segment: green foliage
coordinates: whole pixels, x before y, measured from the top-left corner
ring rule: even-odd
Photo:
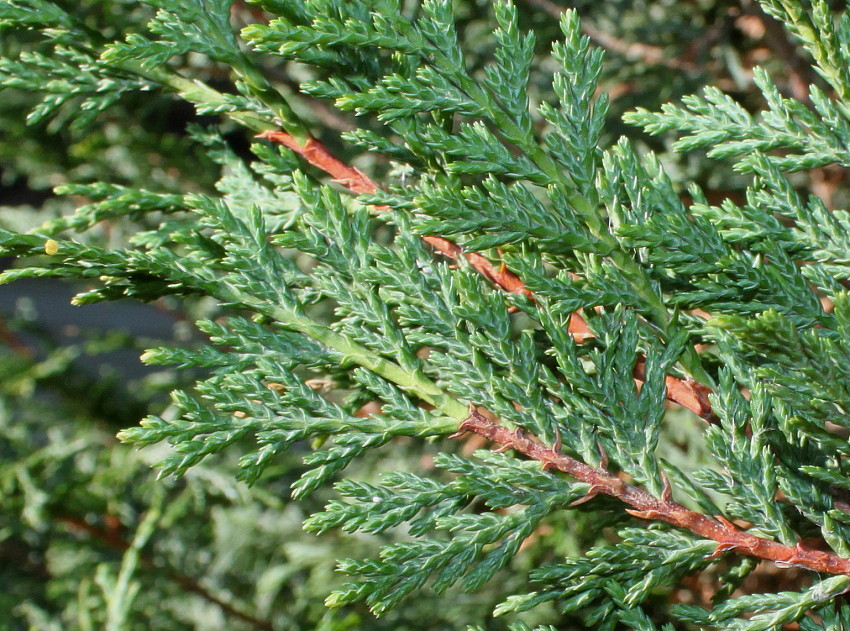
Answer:
[[[112,181],[104,174],[58,187],[55,194],[83,197],[76,210],[30,229],[0,227],[0,253],[20,259],[0,280],[59,278],[81,281],[76,305],[123,299],[186,305],[199,339],[147,344],[144,363],[187,370],[162,376],[171,403],[154,400],[142,422],[122,424],[118,438],[144,450],[103,449],[104,432],[89,423],[72,442],[38,413],[4,417],[2,491],[23,521],[17,524],[3,512],[2,541],[22,542],[46,559],[49,586],[14,609],[15,625],[134,629],[162,601],[154,626],[224,628],[224,622],[181,608],[181,586],[248,628],[449,628],[486,622],[508,628],[687,629],[846,628],[850,522],[846,511],[848,399],[848,214],[805,192],[797,172],[850,166],[850,18],[832,15],[826,0],[762,2],[808,50],[822,85],[811,85],[805,100],[784,96],[766,68],[753,71],[759,111],[714,87],[654,110],[640,107],[623,118],[651,134],[674,134],[679,153],[700,151],[746,178],[744,194],[715,201],[702,180],[632,140],[614,141],[603,54],[583,32],[577,11],[564,11],[550,52],[543,52],[514,3],[500,1],[479,21],[492,31],[487,53],[475,52],[471,2],[379,0],[256,0],[253,14],[226,1],[148,0],[149,20],[100,33],[81,15],[46,0],[2,0],[0,28],[20,41],[0,58],[0,87],[34,95],[28,123],[84,131],[147,92],[175,94],[202,115],[223,116],[230,126],[267,139],[240,150],[214,126],[191,128],[189,139],[221,173],[215,185],[174,186]],[[378,186],[328,152],[306,111],[321,100],[357,116],[360,127],[339,141],[370,152]],[[3,391],[10,401],[40,387],[51,364],[69,365],[61,349],[44,360],[13,356]],[[96,551],[43,535],[64,521],[118,549],[110,563]],[[779,593],[757,583],[743,596],[734,592],[758,567],[753,559],[772,559],[789,577]],[[696,574],[715,582],[712,602],[674,605],[677,588]],[[473,418],[502,449],[468,449],[459,440]],[[120,536],[69,511],[76,501],[130,529]],[[302,518],[306,530],[342,542],[334,554],[291,529]],[[195,555],[183,561],[216,588],[204,587],[175,565],[185,549]],[[72,476],[81,456],[117,461]],[[710,392],[710,414],[676,391]],[[278,64],[299,78],[298,94],[273,72]],[[327,578],[327,559],[338,559],[348,582]],[[679,454],[673,423],[695,444]],[[710,420],[667,408],[666,396]],[[121,240],[104,238],[103,224],[121,226]],[[152,459],[166,481],[152,481],[144,466]],[[543,62],[555,71],[540,87]]]

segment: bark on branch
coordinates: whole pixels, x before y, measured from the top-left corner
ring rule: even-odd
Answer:
[[[619,499],[630,507],[626,512],[641,519],[666,522],[718,543],[711,559],[732,551],[748,556],[771,561],[782,567],[797,567],[819,572],[840,575],[850,575],[850,560],[830,553],[806,547],[800,544],[789,546],[751,534],[741,529],[721,515],[710,517],[691,510],[673,500],[668,486],[661,498],[657,498],[639,487],[625,482],[602,467],[593,467],[542,444],[537,440],[522,433],[512,431],[472,409],[468,418],[459,426],[458,435],[470,432],[500,445],[502,449],[511,449],[541,463],[544,469],[560,471],[590,486],[587,496],[578,502],[603,494]]]

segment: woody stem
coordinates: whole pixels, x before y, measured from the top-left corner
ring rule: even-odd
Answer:
[[[605,469],[593,467],[545,446],[533,438],[509,430],[473,410],[460,428],[512,449],[542,463],[544,468],[557,470],[591,486],[591,494],[602,494],[617,498],[631,507],[628,513],[643,519],[666,522],[718,543],[717,554],[731,551],[757,558],[829,574],[850,575],[850,559],[799,545],[789,546],[745,532],[721,516],[711,517],[695,512],[668,498],[657,498],[641,488],[625,482]]]

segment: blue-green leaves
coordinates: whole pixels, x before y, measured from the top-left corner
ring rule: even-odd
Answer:
[[[591,48],[589,39],[581,34],[578,16],[574,11],[565,11],[561,20],[561,27],[566,40],[553,44],[553,56],[561,66],[562,72],[555,75],[554,86],[561,107],[557,109],[545,102],[540,109],[541,113],[554,129],[546,137],[546,143],[555,158],[565,167],[582,196],[593,198],[593,187],[599,162],[599,143],[607,110],[607,96],[603,94],[597,100],[595,92],[602,67],[602,49]]]
[[[518,26],[516,6],[505,2],[495,2],[493,6],[496,20],[499,26],[493,33],[498,44],[495,53],[496,63],[486,68],[486,84],[490,91],[497,95],[503,107],[521,132],[530,136],[533,132],[527,90],[531,66],[533,62],[535,39],[533,33],[529,32],[523,35]]]
[[[649,133],[657,134],[673,130],[687,134],[676,141],[675,148],[681,152],[707,147],[709,156],[716,158],[736,158],[736,169],[749,172],[754,168],[749,156],[754,152],[766,153],[781,149],[781,154],[770,156],[770,161],[784,172],[805,170],[832,164],[849,166],[848,141],[850,134],[850,92],[847,87],[850,83],[850,50],[847,45],[850,34],[850,21],[845,14],[836,21],[827,1],[815,0],[809,12],[799,3],[780,0],[765,0],[760,4],[770,13],[782,21],[814,58],[814,68],[834,91],[836,98],[828,97],[816,84],[809,88],[810,105],[782,96],[764,69],[755,67],[752,77],[764,96],[767,107],[761,117],[755,117],[733,98],[714,87],[705,88],[702,96],[692,95],[683,99],[683,106],[665,104],[659,114],[639,108],[625,117],[626,121],[644,127]]]
[[[840,97],[845,108],[848,104],[850,77],[849,65],[850,53],[847,43],[850,32],[850,22],[845,14],[836,20],[828,3],[823,0],[816,0],[811,3],[811,10],[798,3],[778,0],[764,0],[762,4],[765,10],[784,23],[787,29],[793,33],[814,59],[814,68],[830,85]]]
[[[203,53],[215,60],[231,64],[236,63],[240,53],[236,38],[230,23],[230,11],[232,0],[192,0],[188,2],[177,2],[166,0],[148,0],[148,4],[158,9],[157,14],[147,27],[158,39],[150,39],[140,34],[129,35],[125,42],[111,44],[103,54],[103,59],[108,63],[138,62],[141,68],[149,70],[168,63],[173,57],[191,52]]]
[[[562,613],[582,612],[586,625],[596,628],[613,628],[623,615],[632,616],[641,611],[637,605],[647,598],[652,590],[671,583],[692,572],[702,569],[711,562],[710,556],[715,546],[712,542],[696,540],[688,536],[656,529],[642,529],[630,528],[619,531],[622,541],[619,545],[601,546],[591,549],[584,558],[569,558],[564,561],[534,569],[530,575],[538,590],[529,594],[509,598],[497,607],[496,614],[525,611],[546,602],[556,601]]]
[[[522,184],[508,186],[491,175],[478,187],[460,187],[441,182],[423,183],[419,197],[413,200],[416,208],[422,211],[417,227],[423,234],[455,237],[466,234],[478,235],[464,242],[465,248],[470,251],[481,250],[517,243],[533,243],[545,251],[555,254],[571,254],[574,250],[593,251],[596,244],[594,239],[581,227],[559,217],[546,208],[540,198]]]
[[[126,93],[151,89],[151,82],[143,78],[131,76],[116,70],[101,62],[87,50],[58,44],[49,56],[37,51],[21,53],[18,59],[0,58],[0,86],[42,94],[41,102],[27,116],[28,124],[37,124],[52,116],[62,113],[71,120],[73,128],[83,128],[92,123],[98,115],[112,106]]]
[[[49,0],[25,0],[17,1],[9,0],[0,7],[0,28],[19,27],[29,27],[67,29],[73,28],[74,22],[68,12]],[[55,35],[60,35],[62,30],[58,30]]]
[[[337,487],[347,502],[331,502],[326,512],[316,515],[307,522],[308,529],[324,530],[334,527],[375,532],[410,520],[412,532],[426,534],[429,538],[384,548],[379,559],[365,562],[347,560],[340,565],[343,572],[360,577],[360,581],[350,583],[330,596],[328,603],[337,607],[356,600],[365,600],[378,614],[392,607],[402,598],[431,579],[431,587],[441,593],[459,581],[463,590],[474,591],[508,563],[524,541],[548,513],[577,499],[587,488],[583,485],[574,485],[541,472],[531,463],[519,463],[485,452],[477,455],[483,462],[479,463],[452,456],[441,456],[436,463],[437,467],[458,476],[451,483],[439,485],[416,476],[395,474],[387,476],[383,488],[344,483]],[[504,509],[523,503],[523,508],[503,513],[491,511],[480,513],[460,512],[472,497],[479,497],[489,509]]]
[[[817,114],[798,101],[781,97],[777,89],[763,70],[757,70],[755,78],[765,97],[769,109],[758,120],[733,99],[716,88],[707,88],[702,96],[690,96],[683,99],[683,107],[666,103],[659,114],[640,109],[626,116],[626,121],[644,127],[648,133],[659,134],[673,130],[689,133],[675,142],[676,151],[686,152],[708,147],[708,155],[715,159],[735,158],[737,170],[752,171],[753,167],[748,157],[755,151],[765,153],[780,149],[786,150],[783,156],[772,156],[771,160],[783,171],[798,171],[833,164],[847,166],[850,162],[846,143],[850,130],[846,113],[831,102],[816,88],[812,88],[811,98],[817,109]]]
[[[719,626],[736,631],[763,631],[780,628],[784,625],[800,620],[810,611],[819,607],[822,603],[830,601],[850,588],[850,580],[846,577],[838,576],[823,580],[800,592],[784,592],[777,594],[755,594],[728,601],[709,611],[693,606],[680,605],[676,608],[678,616],[684,621],[699,625]],[[745,612],[754,612],[753,616],[746,619],[738,617]],[[810,622],[805,628],[816,628]],[[829,612],[828,616],[832,618],[835,614]]]

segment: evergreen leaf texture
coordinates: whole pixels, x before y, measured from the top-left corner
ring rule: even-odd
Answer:
[[[782,93],[766,68],[753,71],[761,102],[755,108],[714,87],[676,102],[630,111],[624,122],[672,140],[677,153],[700,153],[746,178],[743,193],[717,200],[641,142],[612,138],[608,98],[599,86],[606,59],[584,33],[576,10],[563,11],[552,47],[539,43],[510,0],[488,6],[490,59],[482,66],[462,45],[467,34],[450,0],[251,0],[247,26],[229,0],[146,0],[150,22],[126,33],[98,32],[84,16],[48,0],[2,0],[0,28],[40,40],[0,59],[0,86],[38,96],[27,122],[82,129],[95,125],[124,98],[155,90],[191,104],[209,125],[191,130],[193,140],[222,170],[216,189],[176,192],[103,181],[64,184],[55,192],[82,200],[74,211],[26,232],[0,227],[0,252],[19,260],[0,279],[61,278],[79,281],[75,305],[117,300],[207,300],[217,315],[197,321],[197,343],[158,345],[141,355],[145,364],[188,369],[192,381],[173,391],[166,409],[120,431],[122,442],[157,450],[160,476],[187,476],[218,461],[229,476],[251,485],[279,477],[285,461],[292,500],[304,504],[304,529],[383,542],[370,552],[337,561],[345,580],[324,596],[331,611],[366,605],[375,616],[388,616],[428,592],[435,600],[495,586],[494,623],[516,631],[573,628],[662,630],[711,628],[739,630],[850,629],[850,467],[850,236],[850,215],[812,193],[804,176],[815,169],[850,169],[850,11],[823,0],[760,0],[806,53],[815,78],[803,100]],[[118,573],[100,578],[115,630],[138,602],[140,552],[162,524],[160,499],[137,528]],[[305,111],[311,102],[334,107],[360,127],[342,134],[319,127]],[[89,237],[106,222],[132,227],[131,237],[118,246]],[[381,468],[380,454],[403,447],[411,457],[402,469]],[[530,77],[543,62],[555,69],[544,99]],[[682,585],[703,582],[708,598],[681,602]],[[196,74],[191,59],[203,59],[224,77],[214,81]],[[297,90],[268,69],[297,69]],[[762,579],[768,566],[783,577],[778,590]],[[231,146],[238,132],[251,138],[251,148]],[[368,156],[355,167],[348,155]]]

